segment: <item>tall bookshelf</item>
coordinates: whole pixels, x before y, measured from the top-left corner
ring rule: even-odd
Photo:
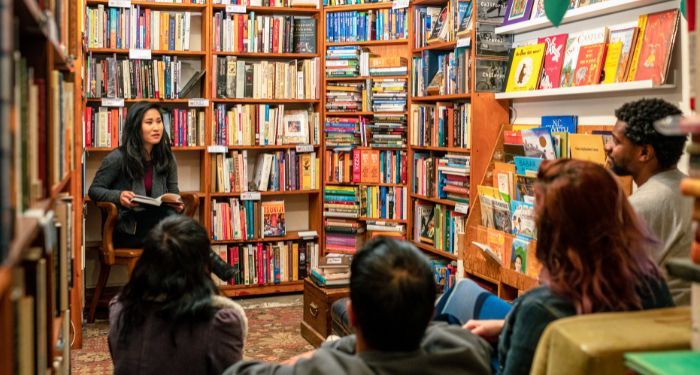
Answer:
[[[0,115],[3,125],[0,131],[3,182],[0,186],[2,218],[0,244],[0,373],[68,373],[70,369],[72,284],[75,280],[71,275],[78,253],[74,245],[80,236],[73,230],[79,210],[75,202],[79,180],[76,171],[78,122],[74,116],[78,107],[74,100],[78,94],[74,58],[76,51],[77,8],[68,1],[39,2],[32,0],[0,2],[0,25],[4,37],[0,42],[1,77],[4,87],[0,95]]]

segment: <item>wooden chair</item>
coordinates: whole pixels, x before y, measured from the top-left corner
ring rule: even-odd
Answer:
[[[124,265],[127,267],[129,278],[142,252],[142,249],[132,248],[114,248],[113,243],[113,236],[118,214],[117,206],[113,203],[109,202],[96,202],[96,206],[102,211],[103,222],[102,229],[102,242],[99,253],[100,267],[98,282],[91,300],[88,318],[89,323],[94,322],[95,314],[96,309],[103,291],[107,283],[112,266],[119,265]],[[184,207],[183,214],[189,217],[193,216],[197,209],[199,204],[199,196],[195,193],[181,193],[182,200],[184,201]]]

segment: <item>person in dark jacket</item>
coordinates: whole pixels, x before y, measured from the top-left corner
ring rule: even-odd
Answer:
[[[200,224],[185,216],[176,215],[164,219],[147,235],[142,256],[137,263],[130,279],[121,292],[110,304],[110,328],[108,338],[109,349],[113,360],[115,374],[220,374],[231,365],[241,360],[247,329],[247,321],[243,309],[233,301],[218,295],[218,290],[209,275],[209,262],[210,242],[206,231]]]
[[[499,372],[505,374],[529,374],[538,342],[546,326],[554,320],[575,315],[603,312],[628,311],[668,307],[674,306],[671,295],[662,275],[649,254],[658,241],[647,230],[631,206],[619,185],[610,172],[601,166],[590,162],[568,159],[561,159],[554,161],[542,161],[535,187],[535,213],[538,236],[535,255],[542,268],[540,275],[541,286],[526,293],[516,301],[504,320],[470,320],[464,327],[498,345]]]
[[[115,248],[141,248],[145,237],[150,230],[163,219],[183,210],[184,205],[163,205],[159,207],[138,204],[132,201],[136,194],[156,198],[166,193],[179,194],[177,168],[177,163],[170,147],[170,140],[164,128],[160,106],[156,103],[143,102],[133,105],[129,110],[124,126],[121,146],[108,154],[103,160],[87,193],[93,201],[113,202],[118,208],[118,216],[113,239]],[[212,251],[210,257],[212,271],[223,280],[229,280],[233,275],[233,268]]]
[[[326,343],[319,349],[282,364],[275,364],[252,361],[242,361],[228,369],[224,374],[384,374],[490,374],[489,361],[491,350],[487,342],[458,326],[450,326],[444,323],[429,324],[433,315],[436,287],[428,259],[409,243],[380,237],[370,242],[356,254],[351,264],[350,297],[348,304],[348,313],[356,334]]]

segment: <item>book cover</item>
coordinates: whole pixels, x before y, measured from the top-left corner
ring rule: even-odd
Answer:
[[[285,214],[285,205],[284,201],[269,201],[267,202],[262,202],[263,224],[263,230],[262,237],[280,237],[286,235]]]
[[[487,244],[490,249],[495,253],[498,258],[498,261],[501,262],[505,259],[505,233],[492,228],[487,228]]]
[[[517,174],[515,177],[515,199],[519,201],[523,201],[529,203],[534,202],[534,185],[537,178],[532,174],[524,175]]]
[[[529,241],[521,238],[516,238],[513,240],[512,247],[510,265],[511,269],[521,273],[525,274],[527,269],[527,252],[529,245]]]
[[[616,74],[613,82],[625,82],[629,68],[632,55],[635,48],[635,44],[637,39],[637,35],[639,28],[635,26],[628,27],[617,29],[611,29],[608,43],[613,44],[618,42],[622,43]]]
[[[430,43],[440,41],[446,41],[445,35],[445,31],[449,28],[448,11],[448,7],[442,8],[438,17],[435,24],[431,27],[431,31],[429,37],[428,35],[427,42]]]
[[[476,36],[476,55],[479,57],[484,57],[507,58],[513,43],[513,36],[508,34],[495,34],[496,25],[477,23]]]
[[[629,65],[628,72],[626,78],[627,81],[635,81],[636,72],[642,47],[648,18],[648,14],[643,14],[638,17],[637,24],[638,30],[634,47]]]
[[[502,24],[505,25],[512,24],[528,20],[530,19],[532,9],[534,0],[508,0],[504,20]]]
[[[518,236],[521,236],[532,239],[536,238],[536,228],[534,208],[532,204],[517,200],[511,201],[512,227],[512,233]]]
[[[458,9],[461,9],[459,16],[458,22],[457,37],[469,37],[472,27],[472,1],[460,1],[458,4]]]
[[[569,134],[569,143],[571,158],[576,159],[590,161],[603,165],[606,163],[606,154],[604,148],[603,139],[601,135],[587,134]]]
[[[501,25],[504,20],[507,2],[506,0],[475,0],[477,8],[477,22],[487,22],[493,24]]]
[[[678,9],[665,11],[648,15],[646,27],[634,80],[652,80],[656,85],[665,82],[671,55],[676,36],[679,13]]]
[[[516,48],[514,52],[509,76],[506,87],[506,92],[536,90],[538,86],[543,59],[545,51],[545,46],[542,42],[535,45]]]
[[[480,92],[503,92],[505,87],[506,77],[507,61],[503,60],[487,60],[476,58],[475,77],[475,91]]]
[[[572,115],[563,115],[561,116],[542,116],[541,121],[541,127],[547,129],[551,132],[556,132],[577,133],[578,116]]]
[[[614,42],[608,44],[606,54],[605,61],[603,65],[603,73],[600,81],[604,84],[614,83],[616,79],[617,75],[617,70],[620,65],[620,61],[623,44],[622,42]]]
[[[419,237],[420,241],[427,243],[432,244],[434,243],[435,235],[435,227],[434,206],[428,205],[419,205],[420,209],[419,225]]]
[[[538,128],[534,129],[521,130],[524,148],[526,156],[545,159],[548,160],[552,160],[556,158],[556,156],[551,135],[547,128]]]
[[[360,152],[360,158],[361,174],[360,181],[364,183],[380,183],[380,150],[362,149]]]
[[[314,18],[310,17],[294,17],[294,27],[293,31],[294,51],[296,53],[316,53],[316,22]]]
[[[531,15],[530,20],[535,19],[546,16],[544,8],[544,4],[545,0],[535,0],[532,11],[531,10]]]
[[[515,156],[514,161],[516,168],[516,173],[520,175],[526,175],[528,171],[534,172],[536,174],[543,159],[539,158],[523,156]]]
[[[495,228],[494,221],[494,202],[496,199],[492,197],[487,195],[479,194],[480,209],[481,215],[481,225],[488,228]]]
[[[544,62],[542,70],[542,75],[540,80],[539,89],[543,89],[558,88],[560,85],[560,80],[561,72],[564,60],[564,50],[567,40],[568,34],[560,34],[537,39],[537,43],[545,43],[545,53]]]
[[[560,80],[559,87],[570,87],[573,81],[573,75],[578,57],[580,47],[579,40],[579,33],[568,34],[561,72],[560,73]]]
[[[510,233],[512,229],[511,220],[510,207],[510,203],[497,199],[493,199],[494,228],[501,231]]]
[[[597,44],[585,45],[580,48],[574,76],[573,86],[581,86],[598,84],[600,81],[606,44],[604,43]]]

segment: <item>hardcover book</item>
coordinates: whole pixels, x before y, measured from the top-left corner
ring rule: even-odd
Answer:
[[[293,32],[294,50],[295,53],[316,53],[316,22],[314,18],[310,17],[294,17],[294,28]]]
[[[527,250],[529,246],[529,241],[521,238],[516,238],[513,240],[512,247],[510,265],[512,269],[520,273],[525,274],[527,269]]]
[[[571,154],[571,158],[576,159],[590,161],[603,165],[606,165],[606,154],[604,148],[603,139],[601,135],[587,134],[569,134],[569,145]]]
[[[263,230],[262,237],[280,237],[286,235],[285,214],[285,205],[284,201],[268,201],[261,204],[262,208]]]
[[[550,132],[558,132],[577,133],[578,116],[569,115],[571,116],[542,116],[541,121],[541,127],[549,129]]]
[[[493,201],[494,229],[510,233],[512,229],[511,221],[510,208],[510,204],[507,202],[498,199],[494,199]]]
[[[489,60],[476,58],[475,77],[475,92],[503,92],[505,87],[507,63],[507,60]]]
[[[542,43],[534,45],[519,47],[514,51],[507,83],[506,88],[506,92],[536,90],[538,86],[545,49],[545,45]]]
[[[567,43],[561,77],[560,87],[570,87],[574,85],[574,75],[576,70],[576,66],[581,47],[588,45],[605,43],[607,39],[607,28],[605,27],[598,28],[574,34],[570,34]]]
[[[531,15],[530,20],[535,19],[546,16],[544,8],[544,1],[546,0],[535,0],[532,11],[531,10]]]
[[[380,150],[375,150],[364,149],[360,151],[360,156],[361,160],[360,165],[361,170],[360,175],[360,182],[367,183],[377,183],[381,182],[380,177]]]
[[[540,158],[548,160],[552,160],[556,158],[556,156],[551,135],[547,128],[538,128],[534,129],[521,130],[524,148],[526,156]]]
[[[603,59],[605,52],[606,44],[604,43],[581,46],[579,53],[574,76],[573,86],[577,86],[594,85],[600,82],[601,73],[603,65]]]
[[[518,200],[511,201],[511,206],[513,231],[512,233],[516,235],[534,239],[536,236],[536,227],[534,209],[534,205]]]
[[[611,44],[621,42],[622,46],[620,52],[619,62],[617,67],[616,74],[614,78],[614,82],[625,82],[629,68],[633,51],[634,52],[637,35],[639,28],[635,26],[619,29],[614,29],[610,31],[609,41]]]
[[[516,173],[520,175],[524,175],[528,174],[528,170],[529,171],[536,174],[539,169],[539,167],[543,159],[539,158],[523,156],[515,156],[514,161],[516,168]]]
[[[421,215],[417,218],[420,220],[419,227],[419,237],[420,241],[427,243],[432,244],[434,243],[435,233],[435,227],[434,206],[430,205],[416,205],[420,208],[417,213]]]
[[[460,1],[458,4],[458,9],[461,9],[459,16],[458,22],[457,37],[469,37],[472,27],[472,1]]]
[[[564,60],[564,53],[568,34],[560,34],[546,37],[539,38],[537,42],[545,44],[545,56],[542,71],[542,75],[540,80],[539,89],[543,89],[558,88],[560,85],[560,79],[562,67]]]
[[[634,80],[652,80],[656,85],[665,82],[670,60],[671,54],[675,40],[677,29],[679,14],[678,9],[665,11],[648,15],[647,19],[647,23],[638,62],[636,73]]]
[[[615,83],[617,75],[617,70],[620,65],[620,61],[623,44],[622,42],[612,42],[608,44],[606,54],[605,61],[603,65],[603,71],[601,79],[601,83],[607,84],[610,83]]]
[[[449,32],[451,29],[451,19],[448,15],[448,7],[444,7],[441,11],[436,23],[431,29],[431,32],[427,39],[427,42],[430,43],[441,41],[447,41],[449,36]]]

